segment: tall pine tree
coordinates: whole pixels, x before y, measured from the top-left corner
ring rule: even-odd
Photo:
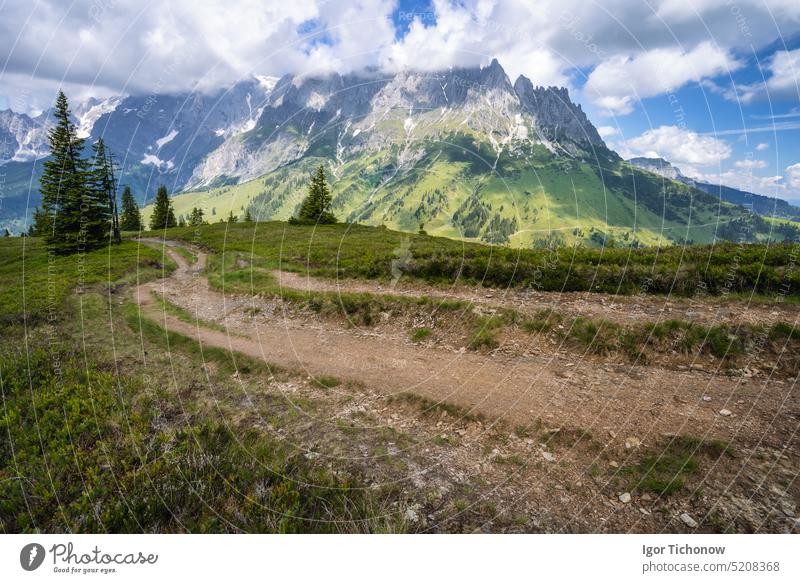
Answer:
[[[85,222],[87,226],[87,239],[95,243],[105,243],[110,239],[119,243],[119,228],[116,207],[116,182],[112,160],[110,155],[106,149],[103,139],[99,138],[93,146],[93,153],[87,191],[84,197],[84,207]]]
[[[290,219],[290,223],[301,224],[332,224],[338,221],[331,211],[332,198],[327,184],[323,165],[320,165],[315,174],[311,177],[311,181],[308,188],[308,195],[302,203],[297,217]]]
[[[82,204],[87,193],[87,163],[81,156],[84,141],[78,137],[76,128],[70,119],[70,113],[67,99],[63,92],[59,91],[54,111],[55,125],[48,133],[50,145],[50,158],[44,162],[40,186],[42,198],[42,210],[35,216],[36,222],[34,231],[44,237],[47,244],[54,252],[62,254],[74,253],[86,246],[86,223],[82,214]]]
[[[165,186],[161,185],[158,189],[155,201],[153,213],[151,217],[150,228],[156,230],[174,227],[177,225],[172,204]]]
[[[121,203],[122,205],[122,213],[120,221],[120,229],[126,231],[140,231],[142,226],[141,221],[141,213],[129,186],[125,186],[123,191]]]

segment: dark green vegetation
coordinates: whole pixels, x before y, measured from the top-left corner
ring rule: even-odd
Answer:
[[[698,470],[701,458],[713,463],[723,456],[733,454],[729,444],[716,440],[706,441],[694,437],[682,435],[670,439],[664,443],[662,447],[646,453],[642,457],[635,465],[625,467],[620,470],[620,475],[630,481],[626,487],[632,491],[648,491],[660,496],[668,496],[681,490],[689,478]]]
[[[0,238],[0,308],[5,324],[0,346],[0,532],[345,532],[403,530],[402,520],[387,505],[398,500],[397,492],[364,489],[355,470],[328,467],[308,459],[297,448],[252,425],[219,421],[233,415],[225,407],[240,408],[242,384],[230,381],[234,372],[244,381],[269,378],[286,381],[288,373],[216,348],[203,347],[180,334],[168,333],[123,302],[127,285],[165,274],[160,252],[129,242],[77,257],[49,256],[42,241],[32,238]],[[296,404],[267,399],[255,403],[254,416],[278,424],[296,414]],[[326,387],[339,382],[325,376],[319,381]],[[214,395],[213,407],[206,396]]]
[[[59,254],[71,254],[96,248],[110,241],[119,242],[120,236],[116,202],[116,184],[114,164],[111,154],[105,150],[104,140],[100,139],[92,146],[92,158],[88,161],[81,156],[85,140],[78,138],[77,129],[72,121],[66,96],[59,92],[54,112],[56,126],[48,132],[51,157],[44,162],[40,185],[42,208],[36,210],[31,234],[43,236],[50,249]]]
[[[154,209],[150,221],[150,230],[162,230],[168,228],[176,227],[177,223],[170,199],[166,187],[162,185],[158,188],[156,196]]]
[[[233,225],[213,225],[201,228],[198,239],[194,229],[177,229],[168,233],[168,237],[200,244],[215,253],[241,256],[249,266],[225,271],[226,285],[239,281],[251,285],[248,291],[259,292],[259,276],[251,267],[276,268],[328,277],[391,279],[399,271],[402,277],[437,283],[463,282],[491,287],[528,287],[541,291],[595,291],[619,294],[669,294],[692,297],[738,294],[772,295],[790,298],[800,293],[800,271],[797,267],[798,248],[794,243],[766,244],[721,243],[717,245],[636,249],[596,249],[581,247],[562,247],[554,249],[522,250],[466,243],[439,237],[404,233],[359,225],[334,225],[302,226],[276,222]]]
[[[125,186],[121,199],[122,211],[120,222],[120,230],[127,231],[139,232],[142,228],[142,224],[141,213],[129,186]]]
[[[332,200],[330,190],[326,180],[324,166],[320,165],[315,174],[311,177],[308,187],[308,194],[301,204],[297,216],[290,219],[290,223],[295,224],[305,224],[309,225],[322,224],[333,224],[338,221],[331,211]],[[248,208],[248,217],[250,216]]]
[[[420,342],[428,338],[432,333],[430,329],[426,327],[420,327],[413,330],[410,336],[411,342]]]

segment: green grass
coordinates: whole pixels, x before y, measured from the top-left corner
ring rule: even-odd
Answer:
[[[198,243],[226,259],[223,272],[221,262],[210,268],[212,283],[223,285],[219,278],[224,275],[226,285],[243,284],[256,293],[272,284],[269,277],[255,269],[240,270],[228,258],[243,257],[256,268],[281,269],[300,272],[322,277],[391,280],[394,272],[402,279],[448,284],[455,281],[489,287],[528,287],[542,291],[594,291],[625,294],[643,293],[694,296],[700,292],[706,296],[740,294],[797,297],[800,293],[800,270],[790,269],[794,252],[791,244],[747,244],[719,243],[713,246],[700,246],[635,249],[597,249],[569,246],[552,249],[515,249],[461,242],[434,236],[412,234],[359,225],[291,226],[278,221],[249,224],[210,225],[200,228],[198,241],[194,229],[174,229],[167,232],[167,237]],[[398,265],[398,254],[404,258]]]
[[[12,351],[0,353],[0,368],[3,374],[4,408],[0,428],[4,438],[0,444],[0,528],[4,532],[280,532],[361,532],[397,530],[399,524],[390,517],[374,516],[376,500],[352,478],[344,478],[309,462],[284,442],[253,430],[235,430],[208,417],[160,430],[159,403],[140,375],[120,377],[104,372],[87,372],[83,358],[75,354],[64,360],[59,375],[53,375],[51,354],[37,347],[24,358]],[[235,513],[226,512],[235,505]]]
[[[571,245],[629,247],[643,245],[672,245],[686,241],[709,244],[721,239],[774,242],[798,235],[793,225],[768,221],[693,188],[632,167],[604,148],[584,152],[569,160],[551,155],[542,145],[534,145],[523,158],[504,151],[499,156],[481,134],[464,127],[439,110],[423,113],[414,135],[418,139],[432,138],[425,146],[426,153],[412,167],[396,173],[398,150],[394,147],[337,161],[337,172],[331,182],[334,212],[342,221],[416,232],[420,223],[433,235],[475,242],[488,242],[526,249],[556,241]],[[305,157],[250,181],[179,194],[172,198],[177,214],[187,214],[194,205],[202,209],[212,223],[232,212],[241,216],[248,207],[259,220],[286,220],[295,214],[312,172],[319,163],[329,167],[336,156],[335,145],[324,139],[315,142]],[[402,113],[393,111],[375,127],[402,142],[405,138]],[[391,174],[393,178],[384,184],[381,178]],[[485,162],[497,158],[495,168]],[[143,209],[146,218],[153,207]],[[259,130],[247,137],[255,140]]]
[[[702,459],[715,460],[724,455],[732,455],[732,450],[728,444],[719,440],[711,440],[705,441],[692,436],[683,435],[670,440],[661,449],[646,453],[636,465],[624,467],[620,470],[621,474],[628,477],[630,490],[647,491],[663,497],[669,496],[679,491],[684,487],[686,479],[696,473],[700,466]]]
[[[238,383],[231,380],[232,373],[260,390],[276,375],[293,378],[278,368],[229,351],[201,345],[140,316],[136,305],[121,303],[136,280],[160,276],[174,266],[160,267],[161,253],[129,242],[108,250],[48,262],[44,250],[35,239],[2,240],[0,291],[6,322],[0,344],[0,532],[397,532],[409,528],[402,517],[403,494],[392,487],[368,488],[359,469],[342,464],[330,466],[305,458],[304,451],[247,422],[237,422],[229,407],[241,408]],[[254,414],[277,424],[290,424],[295,409],[267,391]],[[51,294],[59,313],[54,320],[30,311],[32,306],[47,307]],[[26,328],[14,324],[24,318],[19,297],[26,293]],[[52,288],[45,297],[35,285],[51,281]],[[338,381],[324,376],[321,381],[331,387]]]
[[[333,388],[338,386],[342,384],[341,380],[335,377],[331,376],[321,375],[323,376],[315,376],[312,381],[318,386],[322,388]]]
[[[424,340],[431,336],[432,332],[429,328],[424,327],[420,327],[413,330],[410,336],[411,341],[416,343]]]
[[[122,284],[147,280],[166,275],[176,267],[171,260],[163,258],[161,252],[130,241],[89,252],[82,256],[50,256],[45,246],[38,238],[13,238],[0,238],[0,324],[32,323],[62,317],[64,299],[74,291],[98,287],[111,294]]]

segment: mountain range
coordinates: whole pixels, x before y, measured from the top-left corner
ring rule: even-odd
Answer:
[[[756,213],[767,216],[796,220],[800,220],[800,207],[795,206],[784,200],[778,198],[761,195],[727,186],[709,183],[687,177],[676,167],[666,160],[659,158],[636,157],[628,159],[628,163],[637,167],[657,174],[663,177],[685,183],[728,202],[750,209]]]
[[[710,242],[718,239],[777,240],[791,233],[791,228],[750,212],[770,214],[766,204],[747,203],[741,196],[768,198],[687,180],[666,161],[624,160],[608,148],[579,105],[573,103],[566,88],[536,86],[523,75],[512,82],[496,59],[486,67],[454,68],[436,73],[405,71],[389,75],[373,69],[347,75],[252,77],[215,93],[159,94],[118,97],[79,104],[73,110],[76,124],[89,140],[102,136],[122,167],[121,183],[130,185],[142,204],[150,201],[157,186],[164,183],[172,193],[176,213],[185,215],[196,205],[212,220],[248,209],[261,220],[292,217],[303,196],[308,174],[322,163],[331,177],[335,213],[343,220],[416,231],[422,224],[428,233],[520,247],[569,242],[591,245],[616,244],[635,246],[669,242]],[[35,118],[7,111],[0,113],[5,194],[0,210],[0,224],[18,229],[38,202],[37,177],[46,148],[47,111]],[[772,200],[774,217],[795,218],[794,211]]]

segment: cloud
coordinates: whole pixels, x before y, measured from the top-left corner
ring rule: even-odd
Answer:
[[[166,0],[145,3],[132,0],[6,0],[0,9],[0,60],[6,64],[0,87],[0,101],[9,101],[8,77],[29,75],[41,81],[30,101],[48,100],[61,84],[122,93],[172,92],[223,87],[253,73],[273,75],[347,72],[366,67],[429,69],[486,64],[496,56],[512,79],[523,73],[536,84],[581,87],[589,74],[588,97],[604,109],[617,113],[630,111],[637,99],[654,95],[727,70],[737,65],[731,54],[770,43],[776,35],[788,36],[800,28],[800,4],[793,0],[736,0],[746,18],[747,35],[728,5],[710,0],[645,2],[618,0],[588,3],[583,0],[438,0],[396,30],[392,19],[399,11],[414,12],[401,0],[360,0],[356,4],[327,0],[295,0],[281,3],[258,0]],[[793,63],[778,55],[769,62],[776,84]]]
[[[767,163],[762,160],[746,159],[744,160],[739,160],[734,163],[735,167],[743,169],[762,169],[767,167]]]
[[[737,69],[741,64],[725,51],[709,42],[703,42],[687,53],[679,48],[662,48],[644,52],[634,57],[622,56],[611,58],[599,64],[590,74],[584,88],[584,92],[592,102],[609,114],[626,114],[631,112],[636,102],[645,98],[676,90],[689,82],[699,82],[707,77],[713,77]]]
[[[800,163],[796,163],[786,168],[786,181],[789,186],[796,189],[800,189]]]
[[[625,141],[623,150],[639,156],[654,157],[660,157],[678,165],[682,164],[702,166],[717,165],[732,155],[732,147],[723,140],[689,131],[673,126],[662,126],[646,131],[640,136]]]
[[[725,93],[726,98],[733,101],[740,101],[746,104],[762,99],[768,99],[774,101],[788,99],[797,100],[800,96],[800,48],[791,51],[783,50],[775,52],[761,68],[766,80],[761,82],[736,86],[732,90]],[[791,113],[778,116],[772,118],[789,117],[796,117],[796,113]]]
[[[748,192],[769,196],[783,198],[800,196],[800,192],[795,188],[787,188],[783,175],[757,176],[748,171],[743,172],[735,170],[729,170],[717,172],[703,172],[684,170],[686,175],[697,180],[713,184],[720,184]]]
[[[765,142],[761,142],[763,143],[758,143],[756,146],[756,150],[759,151],[763,151],[768,149],[769,148],[769,144]]]
[[[596,128],[600,136],[605,139],[606,138],[616,135],[620,133],[618,127],[606,126],[600,126]]]

